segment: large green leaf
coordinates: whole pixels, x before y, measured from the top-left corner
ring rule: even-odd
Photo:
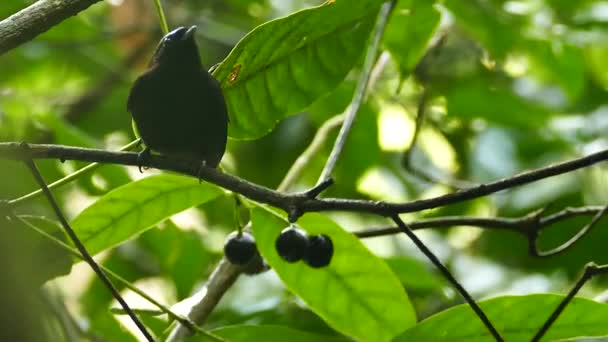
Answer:
[[[491,299],[480,303],[481,307],[495,326],[505,341],[530,341],[562,299],[563,296],[551,294],[535,294],[524,296],[508,296]],[[399,336],[395,341],[494,341],[493,337],[468,305],[459,305],[428,318]],[[567,307],[545,336],[544,341],[548,341],[560,339],[568,339],[585,336],[591,337],[608,336],[608,305],[582,298],[575,298]]]
[[[348,233],[332,221],[319,214],[308,214],[298,220],[298,224],[310,234],[325,234],[332,239],[334,247],[334,255],[329,266],[318,269],[311,268],[302,262],[291,264],[284,261],[276,252],[275,241],[281,230],[288,225],[284,219],[257,207],[252,213],[253,230],[259,251],[288,287],[308,304],[310,308],[335,329],[358,340],[367,341],[388,341],[405,329],[415,324],[415,314],[405,291],[397,278],[386,264],[369,251],[356,237]]]
[[[384,43],[392,55],[398,62],[402,78],[408,75],[423,55],[428,42],[433,35],[439,23],[441,16],[438,10],[434,8],[434,2],[427,0],[401,0],[395,9],[386,30],[384,37]]]
[[[140,233],[171,216],[189,208],[213,199],[222,194],[222,190],[208,183],[200,184],[195,178],[165,174],[145,178],[118,188],[108,193],[83,211],[72,221],[72,226],[76,233],[92,254],[114,246]]]
[[[238,325],[236,326],[228,326],[213,330],[212,333],[223,338],[227,341],[232,342],[248,342],[254,340],[268,342],[281,342],[285,341],[294,342],[307,342],[311,341],[320,342],[344,342],[348,341],[346,338],[326,336],[293,329],[284,326],[274,325]],[[203,335],[199,335],[187,340],[190,342],[201,341],[214,341]]]
[[[303,110],[316,99],[334,89],[343,79],[357,61],[364,50],[379,7],[383,1],[375,0],[363,0],[359,1],[337,0],[324,5],[300,11],[287,17],[271,21],[258,27],[243,38],[213,74],[221,83],[226,100],[230,117],[229,136],[239,139],[254,139],[265,135],[282,119]]]

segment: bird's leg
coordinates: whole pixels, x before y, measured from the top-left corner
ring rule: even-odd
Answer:
[[[150,163],[151,159],[151,153],[150,148],[146,147],[142,150],[142,151],[138,153],[137,160],[138,168],[141,174],[142,172],[143,174],[143,170],[147,169]]]
[[[203,183],[202,182],[202,173],[203,169],[207,167],[207,165],[206,160],[202,160],[198,169],[197,175],[198,181],[199,179],[199,184]]]

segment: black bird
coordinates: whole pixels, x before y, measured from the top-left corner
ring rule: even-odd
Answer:
[[[217,167],[225,151],[227,136],[228,115],[224,98],[219,84],[205,69],[201,62],[194,36],[196,25],[189,28],[180,27],[170,32],[162,38],[150,63],[148,70],[135,81],[128,98],[127,109],[131,113],[140,136],[147,148],[140,154],[140,165],[147,165],[150,149],[165,155],[196,160],[208,167]]]

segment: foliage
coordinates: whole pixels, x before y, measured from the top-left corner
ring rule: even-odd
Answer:
[[[604,58],[608,52],[605,11],[602,1],[400,0],[390,17],[367,97],[360,110],[344,152],[333,175],[337,183],[321,196],[399,202],[428,198],[606,148],[608,70]],[[319,269],[280,260],[273,243],[288,221],[271,209],[249,202],[235,215],[235,196],[209,183],[200,184],[192,178],[115,165],[106,165],[53,191],[77,233],[102,264],[163,303],[173,304],[187,298],[206,280],[221,256],[225,236],[250,219],[259,250],[273,271],[239,279],[209,317],[204,328],[229,341],[243,341],[253,334],[266,340],[373,341],[493,340],[479,319],[402,234],[358,240],[352,232],[392,224],[387,218],[354,213],[307,213],[296,223],[310,233],[325,233],[334,240],[335,254],[330,267]],[[230,114],[230,142],[222,164],[225,171],[266,187],[276,187],[325,121],[345,111],[350,104],[381,1],[242,1],[186,1],[165,3],[170,26],[198,24],[200,51],[205,65],[220,63],[213,73],[223,86]],[[161,33],[151,0],[101,2],[0,57],[0,140],[59,144],[116,149],[134,138],[125,102],[132,81],[144,68]],[[606,223],[599,226],[563,253],[551,258],[530,257],[526,240],[511,231],[460,226],[416,232],[476,298],[495,297],[480,304],[507,341],[528,341],[563,297],[548,292],[565,292],[589,261],[608,264]],[[16,210],[21,219],[0,217],[4,234],[2,259],[14,261],[14,265],[1,265],[8,276],[21,270],[18,280],[31,286],[9,288],[19,300],[42,285],[41,298],[64,298],[75,306],[42,301],[44,333],[62,341],[74,333],[91,333],[110,341],[137,340],[127,318],[108,312],[117,305],[98,279],[82,272],[86,265],[70,263],[70,255],[31,226],[65,241],[48,203],[40,198],[20,203]],[[478,199],[403,216],[406,222],[451,216],[519,217],[545,207],[547,215],[565,208],[605,204],[607,185],[602,164]],[[548,333],[546,340],[608,335],[607,305],[600,302],[576,297]],[[0,198],[14,199],[38,188],[22,164],[0,160]],[[539,243],[544,251],[560,244],[578,232],[591,216],[579,215],[544,229]],[[292,191],[313,187],[333,146],[334,129],[324,147],[309,160]],[[80,162],[36,161],[47,181],[58,179],[85,165]],[[168,318],[143,315],[146,325],[160,337],[170,325]],[[31,4],[28,0],[1,1],[0,19]],[[582,295],[591,298],[601,293],[605,278],[585,287]],[[149,308],[149,303],[137,300],[117,282],[135,308]],[[69,313],[88,323],[82,327],[70,326]],[[208,340],[202,334],[192,340]]]

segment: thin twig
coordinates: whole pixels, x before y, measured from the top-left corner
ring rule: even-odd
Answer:
[[[523,216],[510,218],[502,217],[492,217],[448,216],[419,220],[410,222],[408,226],[413,230],[432,228],[448,228],[456,226],[470,226],[488,229],[506,230],[518,233],[527,236],[526,228],[530,225],[531,216],[530,214]],[[562,221],[575,217],[596,215],[603,210],[606,206],[586,206],[575,208],[566,208],[556,213],[538,219],[535,224],[537,229],[543,229]],[[393,226],[385,227],[370,228],[352,233],[360,238],[368,238],[399,234],[402,231],[397,227]]]
[[[432,252],[413,232],[401,219],[396,213],[391,218],[398,226],[403,233],[407,235],[410,239],[417,247],[435,266],[443,275],[457,290],[477,315],[490,332],[496,341],[503,341],[503,339],[494,327],[491,322],[475,301],[466,290],[451,273]]]
[[[531,340],[533,342],[539,341],[547,332],[551,326],[557,319],[566,307],[588,280],[597,275],[608,273],[608,265],[599,266],[593,263],[588,263],[585,267],[583,274],[577,281],[574,287],[569,292],[567,295],[560,303],[547,320]]]
[[[596,226],[599,221],[603,218],[608,211],[608,206],[605,206],[604,208],[596,213],[590,222],[586,225],[567,241],[557,247],[547,251],[540,251],[538,247],[538,239],[539,231],[542,226],[537,227],[529,233],[529,241],[530,249],[534,256],[543,257],[547,257],[555,255],[560,253],[571,247],[575,243],[584,237],[592,228]]]
[[[364,63],[355,92],[353,99],[347,110],[344,118],[344,122],[339,133],[329,157],[319,178],[318,184],[330,178],[343,150],[359,109],[364,100],[371,72],[374,65],[380,44],[382,38],[391,12],[395,5],[396,1],[392,0],[383,4],[378,14],[375,27],[372,35],[371,42],[368,47]]]
[[[95,272],[99,278],[110,291],[112,295],[120,304],[125,311],[136,325],[140,331],[148,341],[154,341],[154,339],[145,326],[132,311],[126,302],[92,257],[88,252],[67,221],[40,173],[32,159],[27,159],[23,161],[31,171],[34,177],[43,191],[64,229],[85,260]],[[24,144],[22,148],[27,149],[27,145]]]

